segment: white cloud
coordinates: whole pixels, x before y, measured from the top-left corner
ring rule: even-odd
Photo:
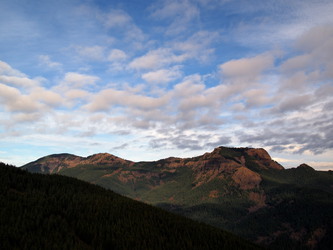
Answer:
[[[314,79],[311,79],[313,75],[314,74],[308,74],[302,70],[300,71],[293,71],[288,74],[284,75],[281,75],[280,86],[281,93],[282,92],[292,91],[296,92],[303,91],[307,90],[309,85],[312,84]],[[315,78],[317,78],[316,72],[315,74]]]
[[[228,35],[232,42],[236,42],[244,46],[254,48],[259,50],[271,48],[275,46],[281,47],[288,46],[296,39],[310,29],[316,26],[333,23],[333,19],[331,14],[333,10],[333,5],[331,1],[327,0],[314,1],[310,0],[296,0],[289,3],[287,9],[284,0],[279,1],[277,0],[272,5],[272,1],[266,1],[259,5],[254,5],[247,1],[242,1],[242,8],[239,8],[239,3],[230,1],[228,5],[228,10],[236,15],[242,15],[256,18],[248,18],[246,22],[240,22],[232,29]]]
[[[202,78],[200,75],[196,74],[197,75],[193,75],[185,77],[182,82],[174,86],[174,92],[176,96],[185,97],[187,96],[191,96],[195,94],[201,93],[205,90],[205,86],[203,82],[202,83]]]
[[[326,24],[328,25],[324,25],[316,26],[310,29],[306,32],[301,35],[296,41],[296,48],[307,52],[315,50],[321,47],[327,42],[331,43],[331,42],[333,35],[333,24]]]
[[[51,60],[50,56],[46,55],[40,55],[38,58],[40,62],[41,65],[44,66],[45,66],[52,69],[60,69],[62,68],[62,64],[58,62],[55,62]]]
[[[8,111],[13,112],[21,112],[25,113],[34,112],[38,111],[41,107],[41,105],[35,100],[29,96],[25,95],[24,95],[17,89],[0,83],[0,101]]]
[[[176,51],[180,51],[186,55],[186,58],[194,58],[199,61],[202,62],[207,62],[213,55],[215,51],[211,44],[213,44],[219,40],[220,36],[218,32],[216,31],[213,32],[209,31],[202,30],[195,33],[189,37],[184,41],[180,41],[173,43],[172,47]]]
[[[295,47],[298,53],[297,55],[289,58],[283,62],[280,68],[281,70],[281,91],[289,90],[298,91],[312,91],[320,83],[322,83],[333,80],[332,68],[333,64],[331,59],[333,56],[333,25],[324,25],[315,27],[309,30],[297,39]]]
[[[191,22],[196,21],[199,17],[200,12],[196,5],[187,0],[175,1],[177,0],[165,0],[159,2],[152,8],[152,12],[151,16],[156,19],[160,20],[164,20],[171,21],[169,25],[165,30],[166,35],[176,35],[186,31],[187,28]]]
[[[311,60],[311,56],[308,54],[302,54],[288,59],[281,65],[281,69],[284,73],[293,72],[291,73],[295,72],[295,70],[303,69],[307,67]]]
[[[0,82],[6,83],[14,86],[21,87],[33,87],[38,86],[40,85],[40,81],[36,79],[31,79],[27,77],[9,76],[1,76],[0,74]]]
[[[0,91],[1,89],[0,93],[1,97],[5,100],[13,100],[18,96],[20,95],[19,89],[18,91],[17,89],[0,83]]]
[[[292,111],[296,110],[299,111],[303,109],[312,104],[313,100],[313,99],[312,95],[307,94],[303,95],[305,94],[297,96],[294,95],[290,96],[285,99],[282,100],[276,108],[277,108],[279,112],[285,112]]]
[[[108,60],[111,61],[122,61],[127,59],[127,55],[126,54],[123,50],[118,49],[114,49],[109,53]]]
[[[15,121],[15,123],[33,123],[39,120],[43,115],[43,114],[39,112],[36,112],[32,113],[22,113],[14,114],[12,117],[13,121]],[[16,125],[12,124],[10,125],[14,126]]]
[[[63,82],[62,80],[62,84],[71,88],[77,88],[84,87],[88,85],[92,85],[96,83],[96,82],[100,80],[100,78],[96,76],[89,75],[73,72],[68,72],[69,73],[66,73]]]
[[[32,90],[30,95],[32,99],[37,100],[48,105],[55,107],[65,103],[65,101],[63,97],[57,93],[54,92],[41,87],[37,87],[39,88],[35,88]]]
[[[252,89],[245,91],[244,95],[243,95],[246,99],[246,103],[248,106],[249,107],[261,107],[268,104],[272,103],[273,99],[269,98],[267,91],[263,86],[262,88],[258,89]]]
[[[128,57],[126,53],[122,50],[118,49],[112,49],[109,54],[107,60],[111,62],[110,66],[109,64],[110,71],[114,71],[117,72],[125,70],[127,66],[126,61]]]
[[[76,46],[75,48],[78,54],[81,56],[90,60],[98,61],[102,61],[105,60],[105,48],[101,46],[97,46],[98,45],[89,47],[80,46]]]
[[[172,65],[177,65],[193,58],[201,62],[207,62],[212,57],[214,50],[211,45],[218,40],[219,34],[216,32],[200,31],[195,33],[188,38],[183,41],[175,41],[169,43],[170,47],[162,47],[152,50],[148,51],[145,55],[135,58],[130,62],[128,66],[130,69],[143,70],[155,70],[163,68]]]
[[[106,111],[110,110],[114,106],[120,106],[132,108],[136,109],[142,109],[146,110],[150,109],[154,109],[164,106],[168,101],[168,97],[164,96],[157,98],[134,94],[125,91],[110,89],[106,89],[99,92],[92,96],[91,102],[84,106],[87,110],[92,112],[99,111]]]
[[[34,100],[28,96],[27,96],[21,95],[23,96],[20,96],[12,102],[7,104],[8,107],[10,111],[15,112],[25,112],[29,113],[31,112],[35,112],[41,109],[41,105]]]
[[[299,38],[296,43],[296,48],[301,50],[305,55],[309,55],[309,59],[307,65],[306,71],[320,69],[320,71],[324,71],[324,75],[331,76],[331,71],[330,71],[332,63],[333,51],[333,20],[331,25],[324,25],[315,27],[311,29]]]
[[[117,10],[113,9],[112,11],[111,9],[107,15],[106,14],[103,21],[104,21],[105,26],[109,28],[118,27],[122,27],[127,26],[132,22],[132,18],[125,12],[124,11],[119,9]]]
[[[270,69],[273,65],[274,61],[274,57],[269,54],[262,54],[257,56],[249,58],[245,58],[234,60],[229,61],[219,66],[224,77],[231,78],[238,78],[242,79],[246,81],[254,81],[258,79],[265,70]]]
[[[71,89],[65,92],[65,96],[70,99],[79,99],[87,97],[91,94],[90,93],[86,91],[79,89]]]
[[[156,84],[164,84],[175,80],[180,78],[182,75],[182,73],[179,66],[174,66],[174,67],[167,69],[163,69],[146,73],[141,76],[146,82]]]
[[[182,55],[176,55],[171,49],[167,48],[159,48],[161,49],[152,50],[150,51],[146,54],[140,57],[136,58],[129,64],[129,68],[140,70],[151,69],[158,69],[162,67],[170,65],[170,64],[183,62],[186,58],[186,56]]]
[[[14,69],[8,64],[6,62],[0,61],[0,75],[10,76],[21,77],[26,77],[26,75],[19,71],[15,69]]]
[[[143,31],[137,26],[132,18],[128,13],[123,10],[119,9],[110,9],[107,13],[103,12],[99,12],[99,18],[105,26],[108,29],[116,31],[118,39],[121,37],[122,42],[125,42],[131,44],[132,48],[139,49],[144,47],[143,41],[145,40],[145,35]]]

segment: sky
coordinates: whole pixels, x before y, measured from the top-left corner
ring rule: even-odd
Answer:
[[[265,148],[274,159],[287,168],[295,167],[304,162],[319,170],[333,170],[333,0],[252,0],[144,0],[61,0],[55,1],[1,0],[0,5],[0,161],[19,166],[47,155],[66,152],[82,156],[105,152],[133,161],[148,161],[171,157],[193,157],[208,152],[219,146]]]

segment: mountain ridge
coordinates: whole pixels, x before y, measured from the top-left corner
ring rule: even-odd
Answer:
[[[185,158],[175,157],[169,157],[154,161],[138,161],[136,162],[128,160],[122,158],[109,153],[98,153],[90,155],[86,157],[79,156],[72,154],[65,153],[53,154],[46,156],[40,158],[34,161],[21,166],[24,169],[28,168],[30,165],[37,164],[41,167],[46,167],[43,163],[47,162],[48,163],[52,162],[53,163],[52,167],[40,169],[46,173],[53,173],[60,170],[67,165],[68,161],[72,160],[72,163],[68,167],[73,167],[73,165],[86,164],[107,164],[115,162],[118,163],[129,164],[131,165],[135,163],[150,163],[164,161],[183,161],[189,159],[200,159],[198,158],[206,159],[218,156],[222,156],[223,153],[220,151],[225,151],[226,157],[230,157],[228,151],[232,150],[236,150],[242,152],[247,152],[251,156],[266,161],[261,166],[264,168],[269,168],[284,169],[280,164],[272,160],[270,156],[266,150],[262,148],[238,148],[222,147],[223,146],[215,148],[212,152],[207,152],[203,154],[198,156]],[[244,164],[244,159],[239,159],[239,161],[243,161]],[[232,156],[236,156],[233,153]]]
[[[195,157],[187,158],[170,157],[156,161],[136,162],[128,161],[110,154],[96,154],[88,157],[74,158],[72,163],[65,162],[70,158],[59,155],[66,159],[62,161],[58,159],[48,161],[53,167],[53,173],[74,177],[96,184],[126,196],[212,225],[232,232],[251,241],[273,248],[306,249],[311,249],[333,243],[329,240],[333,237],[333,217],[331,212],[333,208],[333,176],[332,172],[317,171],[305,164],[295,168],[287,169],[272,159],[265,149],[217,147],[213,151]],[[45,159],[22,166],[26,170],[46,173],[50,170]]]
[[[63,153],[58,154],[53,154],[39,158],[37,160],[21,166],[21,168],[26,169],[30,165],[34,165],[37,169],[29,171],[33,172],[52,173],[60,172],[59,171],[64,168],[72,168],[80,164],[96,164],[103,165],[108,164],[113,162],[120,163],[132,163],[131,161],[123,159],[114,155],[107,153],[99,153],[87,156],[87,157],[78,156],[73,154]]]

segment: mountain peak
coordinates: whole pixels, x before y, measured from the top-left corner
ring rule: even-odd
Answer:
[[[300,165],[296,168],[298,169],[302,169],[310,171],[315,171],[315,169],[314,169],[310,166],[304,163]]]
[[[246,151],[247,154],[256,158],[268,160],[271,160],[271,158],[267,151],[265,149],[261,148],[247,148]]]
[[[34,172],[50,173],[54,173],[58,172],[63,168],[68,168],[76,166],[78,162],[85,158],[71,154],[66,153],[62,153],[60,154],[54,154],[47,156],[41,158],[33,162],[27,164],[22,167],[24,169],[29,169],[29,171]]]
[[[57,173],[61,170],[65,168],[71,168],[75,167],[79,165],[106,165],[110,164],[129,165],[133,164],[133,162],[123,159],[108,153],[100,153],[91,155],[87,157],[83,157],[65,153],[60,154],[54,154],[47,156],[41,158],[35,161],[22,166],[23,169],[28,169],[32,172],[53,173]]]
[[[94,164],[98,164],[102,165],[116,162],[121,163],[131,163],[131,161],[126,160],[111,154],[107,153],[99,153],[86,157],[85,160],[85,164],[89,163]]]
[[[216,156],[218,155],[229,158],[233,158],[242,162],[244,162],[246,157],[248,157],[255,161],[260,168],[265,169],[276,169],[280,170],[285,169],[280,164],[274,161],[266,150],[262,148],[257,148],[239,147],[241,148],[225,147],[221,146],[216,148],[210,153],[205,153],[206,157],[212,156]]]

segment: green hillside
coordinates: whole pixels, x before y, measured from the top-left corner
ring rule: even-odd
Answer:
[[[160,209],[126,198],[104,188],[81,181],[76,179],[58,175],[47,175],[35,174],[0,163],[0,249],[257,249],[257,247],[231,234],[201,223],[197,222],[172,214]]]

